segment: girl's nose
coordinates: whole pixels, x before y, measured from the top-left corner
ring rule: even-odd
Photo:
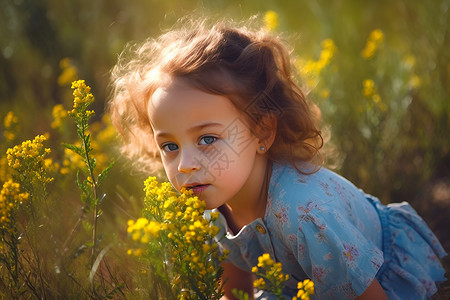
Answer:
[[[191,151],[183,149],[180,154],[181,155],[178,167],[178,171],[181,173],[188,173],[194,171],[196,171],[200,169],[201,165],[200,157],[196,154],[196,151]]]

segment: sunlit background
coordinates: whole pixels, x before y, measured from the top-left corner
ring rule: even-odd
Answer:
[[[0,182],[5,182],[9,176],[5,155],[6,149],[42,133],[48,137],[47,146],[52,149],[51,164],[55,180],[48,188],[51,197],[67,204],[58,206],[62,229],[54,234],[59,241],[69,231],[77,217],[72,216],[81,209],[75,178],[82,160],[62,146],[62,142],[76,143],[75,124],[66,116],[73,100],[70,85],[73,80],[85,79],[95,97],[93,108],[96,113],[91,129],[98,165],[105,166],[112,160],[117,161],[103,188],[106,197],[100,207],[105,211],[101,225],[106,239],[115,240],[126,234],[126,221],[139,215],[142,204],[142,181],[148,174],[139,174],[130,169],[114,148],[117,143],[107,115],[103,113],[108,96],[109,72],[126,44],[157,36],[171,27],[179,18],[190,14],[241,20],[256,16],[256,21],[275,34],[281,34],[292,46],[293,67],[300,84],[322,111],[323,127],[327,137],[326,165],[342,174],[367,192],[379,197],[384,203],[408,201],[416,208],[440,238],[446,250],[450,252],[450,122],[450,39],[449,0],[417,1],[395,0],[365,1],[354,0],[316,1],[187,1],[155,0],[151,1],[89,0],[0,0],[0,140]]]

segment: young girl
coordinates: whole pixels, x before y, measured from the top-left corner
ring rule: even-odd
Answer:
[[[209,26],[204,22],[195,22],[129,49],[130,59],[123,54],[113,71],[113,94],[109,107],[114,123],[125,139],[125,152],[141,165],[149,166],[148,161],[160,158],[170,182],[178,190],[185,186],[206,202],[207,208],[221,212],[218,222],[224,237],[218,240],[221,248],[230,250],[224,269],[226,298],[233,298],[231,289],[238,288],[253,295],[251,268],[257,264],[257,258],[265,252],[283,265],[283,271],[290,276],[284,292],[288,297],[294,295],[297,282],[307,278],[313,280],[317,299],[425,299],[437,292],[437,283],[446,280],[440,260],[446,254],[432,231],[406,202],[384,206],[377,199],[365,194],[350,182],[320,165],[318,152],[322,145],[321,133],[317,127],[318,113],[296,84],[290,71],[288,51],[279,38],[260,30],[229,26],[224,22]]]

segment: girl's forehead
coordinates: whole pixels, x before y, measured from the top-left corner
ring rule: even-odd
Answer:
[[[206,113],[215,114],[219,111],[225,114],[236,114],[240,112],[238,110],[228,98],[224,96],[207,93],[191,85],[184,80],[179,78],[175,78],[166,85],[160,86],[153,94],[149,102],[148,108],[148,112],[151,119],[157,117],[161,114],[170,114],[175,115],[179,110],[184,111],[184,114],[198,114],[202,112]]]
[[[200,91],[188,85],[180,79],[172,79],[169,83],[162,85],[156,89],[150,99],[148,106],[148,113],[151,120],[161,115],[167,115],[173,113],[178,109],[182,107],[186,110],[186,114],[191,110],[190,106],[194,106],[195,102],[199,101],[192,101],[192,99],[196,100],[200,97],[194,95],[201,93]]]
[[[175,78],[165,82],[157,88],[151,97],[150,102],[150,106],[156,107],[162,104],[163,101],[168,100],[179,97],[180,95],[188,92],[194,89],[188,85],[185,81],[179,78]]]
[[[232,128],[240,128],[244,126],[248,128],[250,125],[244,112],[238,109],[229,98],[223,95],[211,94],[194,87],[185,81],[176,79],[166,86],[162,86],[155,91],[149,102],[148,111],[149,120],[151,124],[155,137],[170,136],[187,136],[194,135],[200,131],[210,127],[210,130],[213,123],[216,131],[224,132]]]

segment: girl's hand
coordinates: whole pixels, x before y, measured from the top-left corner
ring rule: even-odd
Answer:
[[[358,300],[388,300],[388,299],[384,291],[376,278],[375,278],[370,285],[363,294],[356,298]]]
[[[225,295],[220,300],[228,300],[237,299],[233,295],[232,290],[234,289],[241,290],[245,292],[249,295],[249,299],[254,299],[253,290],[253,274],[242,270],[238,268],[232,264],[228,263],[221,263],[224,271],[221,279],[225,281],[224,289]]]

